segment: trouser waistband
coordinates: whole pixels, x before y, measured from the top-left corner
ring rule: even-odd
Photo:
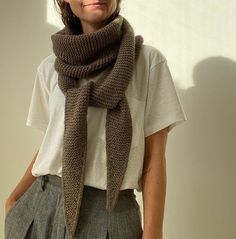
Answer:
[[[55,186],[59,188],[61,188],[61,177],[57,175],[48,174],[46,175],[42,175],[40,176],[41,184],[42,188],[44,188],[46,184],[50,184]],[[84,191],[89,191],[99,193],[97,192],[102,192],[106,193],[106,190],[94,187],[88,185],[84,185]],[[122,189],[124,190],[120,190],[119,194],[124,195],[130,195],[135,196],[134,191],[134,189]]]

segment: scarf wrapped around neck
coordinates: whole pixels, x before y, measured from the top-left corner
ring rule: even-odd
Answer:
[[[118,197],[120,188],[126,171],[132,139],[132,120],[128,103],[125,95],[125,91],[132,77],[133,72],[136,60],[139,54],[143,39],[141,35],[135,36],[133,28],[123,16],[118,15],[105,26],[94,32],[86,34],[73,34],[68,27],[65,27],[51,36],[53,46],[53,50],[56,57],[54,66],[58,74],[58,83],[59,87],[65,96],[65,116],[63,145],[62,168],[62,193],[66,228],[73,237],[78,226],[79,213],[83,192],[85,167],[87,152],[87,114],[88,106],[102,107],[107,109],[106,120],[106,136],[107,174],[106,209],[111,210],[115,207]],[[96,81],[90,81],[82,86],[78,87],[78,81],[82,78],[89,76],[105,69],[110,69],[106,77],[100,78]]]

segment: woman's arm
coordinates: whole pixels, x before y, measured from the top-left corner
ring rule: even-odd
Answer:
[[[33,159],[27,169],[24,175],[21,179],[20,181],[15,188],[11,193],[7,199],[6,201],[5,208],[5,215],[6,215],[8,211],[18,198],[20,198],[22,194],[26,191],[36,178],[32,175],[31,170],[37,156],[38,152],[39,151],[37,151]]]
[[[144,222],[143,235],[142,239],[162,239],[163,229],[164,209],[165,205],[166,187],[167,178],[166,175],[166,168],[165,153],[168,131],[168,127],[167,127],[145,138],[145,151],[143,171],[142,178],[142,188],[143,206]]]

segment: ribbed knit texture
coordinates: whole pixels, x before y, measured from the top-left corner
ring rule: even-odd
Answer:
[[[58,73],[58,83],[61,90],[65,96],[65,118],[63,148],[62,173],[62,194],[64,202],[65,222],[67,229],[73,238],[76,230],[79,226],[78,221],[83,191],[85,166],[87,154],[87,114],[88,106],[102,107],[107,109],[106,122],[106,143],[107,165],[107,200],[106,209],[111,210],[114,208],[118,198],[120,188],[126,171],[132,139],[132,120],[128,103],[125,95],[125,91],[131,79],[138,54],[144,39],[141,35],[135,36],[132,26],[129,23],[123,16],[119,15],[102,28],[92,33],[73,35],[67,26],[51,36],[54,51],[56,58],[54,67]],[[78,80],[106,69],[110,69],[105,78],[100,78],[97,82],[90,81],[85,85],[78,87]]]

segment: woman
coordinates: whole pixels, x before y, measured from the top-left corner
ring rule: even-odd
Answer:
[[[168,132],[176,125],[187,120],[175,89],[165,56],[157,49],[144,43],[141,35],[135,36],[132,27],[126,19],[120,15],[120,0],[66,0],[58,2],[65,27],[51,36],[53,47],[53,53],[45,58],[38,67],[28,116],[26,124],[45,133],[43,142],[21,181],[6,201],[5,238],[92,238],[162,239],[162,233],[166,184],[165,153]],[[134,189],[143,193],[144,225],[142,229],[140,207],[135,198]]]

